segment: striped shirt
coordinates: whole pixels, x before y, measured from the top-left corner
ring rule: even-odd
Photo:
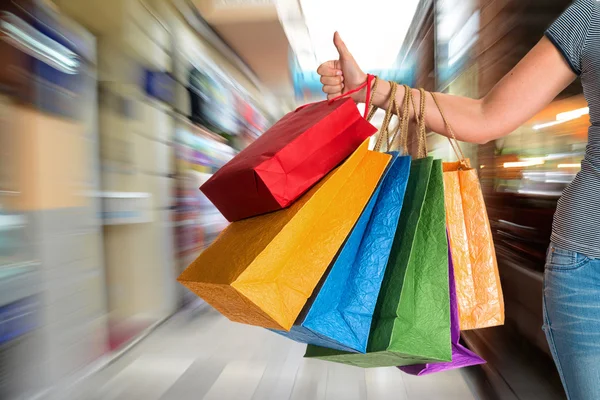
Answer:
[[[589,104],[591,124],[585,157],[582,162],[581,169],[573,181],[565,190],[559,201],[553,224],[552,241],[556,246],[595,258],[600,258],[600,2],[596,0],[575,0],[565,12],[547,30],[546,35],[555,45],[562,54],[573,71],[580,76],[585,97]]]

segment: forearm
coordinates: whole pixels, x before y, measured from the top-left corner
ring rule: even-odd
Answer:
[[[529,98],[527,109],[520,109],[523,99],[516,101],[510,97],[506,100],[493,91],[482,99],[476,99],[440,93],[436,93],[437,98],[449,121],[458,140],[466,142],[483,144],[507,135],[514,131],[548,103],[548,101],[540,102],[540,98]],[[442,117],[431,95],[426,92],[426,114],[425,123],[428,130],[447,136],[450,136]],[[391,83],[384,81],[380,81],[376,92],[373,98],[373,105],[380,108],[388,109]],[[402,111],[404,96],[404,87],[399,87],[396,96],[396,101]],[[420,92],[416,89],[411,89],[415,105],[420,108]],[[411,103],[409,107],[411,118],[414,118],[414,110]],[[521,94],[524,98],[528,96]]]
[[[445,94],[436,94],[458,140],[476,143],[485,143],[509,134],[528,121],[552,101],[575,77],[562,57],[550,42],[544,38],[526,57],[483,98],[478,100]],[[426,93],[426,113],[425,124],[429,130],[448,136],[449,133],[431,95]],[[390,83],[380,80],[373,98],[373,105],[387,110],[391,88]],[[404,97],[404,87],[399,87],[395,97],[401,111]],[[420,100],[420,91],[412,89],[415,103],[419,108]],[[415,114],[411,104],[411,116]]]
[[[484,143],[501,133],[493,132],[491,121],[485,118],[483,101],[464,97],[436,93],[439,102],[453,127],[457,139],[467,142]],[[431,95],[426,94],[426,113],[425,123],[428,130],[444,135],[449,136],[443,120]],[[377,86],[377,90],[373,97],[373,106],[387,110],[390,99],[391,86],[389,82],[380,80]],[[396,94],[396,101],[402,113],[405,91],[404,87],[399,87]],[[415,105],[420,108],[420,91],[412,88],[412,93]],[[410,115],[413,119],[415,111],[410,103]]]

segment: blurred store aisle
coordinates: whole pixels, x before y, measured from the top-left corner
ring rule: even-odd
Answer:
[[[115,363],[79,384],[67,393],[56,394],[56,399],[126,400],[183,400],[187,399],[226,400],[358,400],[362,399],[427,400],[439,399],[454,400],[477,399],[471,392],[464,374],[454,371],[429,377],[416,377],[408,376],[392,368],[367,370],[302,358],[305,347],[262,329],[232,323],[210,308],[204,308],[179,313]]]

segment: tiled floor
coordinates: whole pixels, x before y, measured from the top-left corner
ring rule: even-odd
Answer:
[[[59,399],[120,400],[179,400],[194,399],[217,400],[392,400],[465,400],[476,399],[469,389],[463,373],[456,371],[425,377],[408,376],[393,368],[367,370],[314,360],[303,359],[304,345],[295,343],[263,329],[232,323],[211,309],[204,308],[180,313],[163,325],[137,346],[113,364],[72,388],[68,393],[56,394]]]

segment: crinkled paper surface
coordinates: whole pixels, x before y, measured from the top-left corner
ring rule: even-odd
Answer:
[[[404,372],[413,375],[421,376],[444,371],[477,365],[486,363],[482,358],[460,344],[460,333],[459,318],[456,294],[455,280],[453,271],[453,267],[450,248],[449,250],[449,280],[450,300],[451,322],[452,358],[451,362],[436,363],[415,365],[410,366],[398,367]]]
[[[233,321],[274,329],[289,330],[324,273],[355,224],[376,188],[391,159],[389,155],[369,151],[366,142],[337,169],[329,175],[290,208],[261,216],[232,223],[179,277],[179,281]]]
[[[442,169],[441,161],[427,158],[413,162],[399,223],[375,312],[366,354],[351,354],[309,345],[305,356],[362,367],[377,367],[409,365],[445,361],[451,361],[450,313],[448,277],[448,252],[445,219]]]
[[[448,230],[456,279],[456,284],[461,330],[479,329],[504,324],[504,303],[491,229],[476,169],[459,170],[458,163],[444,163],[445,198]]]
[[[378,131],[360,115],[354,102],[350,98],[332,102],[320,102],[308,105],[288,114],[220,169],[201,187],[202,191],[229,221],[236,221],[281,209],[289,206],[357,149],[363,141]]]
[[[397,157],[395,152],[393,163],[378,190],[361,216],[330,271],[304,318],[296,323],[290,332],[283,335],[300,342],[345,351],[366,351],[373,314],[393,242],[403,202],[410,169],[410,156]]]

